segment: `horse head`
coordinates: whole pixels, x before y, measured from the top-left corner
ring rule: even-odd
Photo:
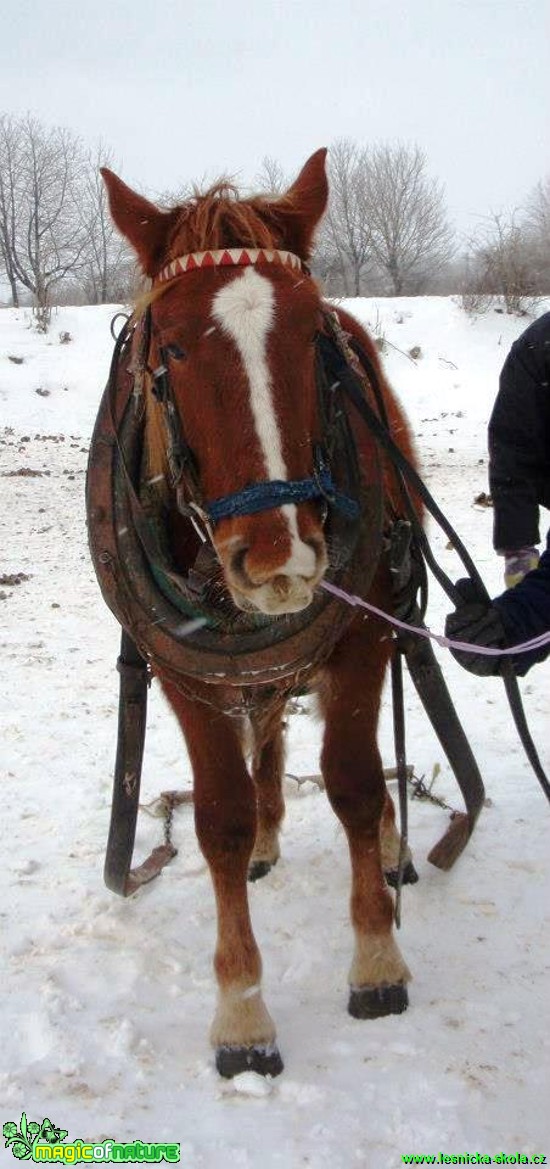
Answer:
[[[230,184],[221,183],[166,212],[130,189],[108,169],[103,170],[113,221],[134,248],[144,274],[150,278],[147,368],[154,372],[148,391],[149,441],[157,434],[159,473],[170,479],[166,421],[171,413],[193,475],[183,472],[178,492],[181,507],[194,507],[208,524],[228,589],[236,606],[274,616],[306,609],[328,564],[323,522],[326,509],[315,455],[323,438],[316,380],[315,338],[322,325],[322,299],[308,268],[315,230],[325,210],[328,193],[324,149],[314,153],[284,196],[241,198]]]

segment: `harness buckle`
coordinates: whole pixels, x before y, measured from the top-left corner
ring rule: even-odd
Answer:
[[[167,368],[164,364],[162,364],[152,371],[152,391],[156,399],[165,405],[168,399]]]

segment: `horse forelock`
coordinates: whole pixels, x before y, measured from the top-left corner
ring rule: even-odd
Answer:
[[[192,198],[177,209],[179,214],[167,244],[166,261],[183,254],[213,249],[237,247],[274,248],[280,246],[283,240],[268,198],[260,196],[245,199],[239,198],[237,189],[227,180],[220,180],[203,193],[196,192]]]

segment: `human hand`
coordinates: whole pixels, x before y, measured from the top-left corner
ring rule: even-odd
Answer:
[[[464,598],[463,603],[458,605],[454,613],[448,615],[445,624],[445,634],[451,639],[465,642],[485,648],[504,648],[507,643],[505,631],[498,611],[488,602],[481,599],[471,581],[461,580],[455,585]],[[451,648],[451,652],[456,661],[468,671],[480,677],[494,676],[500,673],[503,658],[499,656],[476,654],[474,650],[460,650]]]

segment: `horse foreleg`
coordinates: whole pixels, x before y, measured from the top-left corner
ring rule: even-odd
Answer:
[[[216,1066],[223,1076],[230,1077],[248,1069],[276,1076],[283,1066],[275,1040],[275,1028],[261,994],[261,957],[253,934],[248,903],[247,872],[256,832],[256,812],[254,787],[245,765],[237,729],[229,718],[185,697],[168,682],[164,689],[183,729],[193,770],[195,822],[199,845],[209,866],[216,899],[218,932],[214,963],[218,986],[218,1004],[211,1030],[211,1040],[216,1052]]]
[[[353,1016],[363,1018],[403,1012],[408,1002],[406,986],[410,974],[393,936],[393,902],[384,877],[381,858],[380,827],[385,798],[385,784],[376,736],[381,691],[387,657],[387,642],[380,640],[383,631],[379,624],[369,621],[356,624],[335,650],[326,668],[321,697],[326,723],[321,764],[329,800],[346,831],[350,853],[352,874],[351,917],[355,935],[355,948],[349,976],[350,994],[348,1009]]]
[[[264,713],[260,712],[251,716],[253,738],[252,777],[256,788],[257,806],[257,822],[256,837],[249,869],[249,880],[254,881],[266,875],[280,857],[279,830],[284,814],[284,803],[282,791],[282,782],[284,759],[282,720],[284,705],[282,703]]]

